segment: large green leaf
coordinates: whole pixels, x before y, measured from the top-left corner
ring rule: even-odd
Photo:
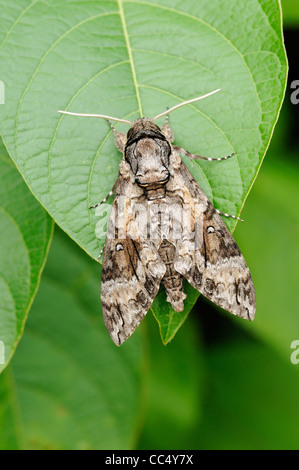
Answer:
[[[34,198],[28,189],[7,153],[3,144],[0,140],[0,225],[1,229],[0,236],[0,297],[1,301],[0,310],[0,372],[7,365],[23,332],[26,317],[33,300],[39,283],[40,277],[47,255],[49,245],[52,235],[53,222]]]
[[[0,449],[14,448],[55,449],[119,449],[132,448],[138,427],[140,410],[143,406],[144,358],[141,336],[137,333],[121,350],[117,349],[107,334],[102,318],[97,314],[100,310],[98,266],[80,252],[67,238],[55,235],[40,287],[27,322],[25,332],[10,366],[4,371],[0,379]]]
[[[99,252],[99,245],[95,235],[95,224],[103,224],[87,207],[105,197],[116,179],[121,156],[114,147],[111,130],[105,121],[61,116],[55,112],[60,109],[89,113],[102,113],[132,119],[145,115],[151,117],[171,106],[220,87],[221,93],[181,109],[170,116],[177,143],[192,152],[208,156],[223,156],[235,151],[237,157],[218,163],[196,162],[191,170],[217,209],[233,214],[239,214],[259,169],[278,115],[285,88],[287,65],[282,39],[280,5],[278,0],[248,0],[245,7],[237,0],[226,2],[221,0],[147,1],[123,0],[98,2],[77,0],[63,2],[52,0],[47,2],[23,0],[15,0],[13,5],[1,0],[0,52],[6,104],[1,106],[1,130],[10,154],[34,194],[55,220],[87,253],[96,258]],[[229,228],[234,229],[234,221],[228,220]],[[182,323],[184,315],[175,325],[174,330]]]

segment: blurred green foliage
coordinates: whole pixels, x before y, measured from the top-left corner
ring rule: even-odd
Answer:
[[[283,15],[284,26],[290,28],[295,28],[298,26],[299,22],[299,9],[298,0],[281,0]]]
[[[1,402],[0,421],[0,448],[64,449],[127,448],[135,445],[135,435],[140,413],[140,400],[143,400],[144,347],[138,334],[121,349],[116,348],[107,334],[99,314],[99,266],[91,260],[67,237],[57,228],[39,290],[29,316],[24,334],[12,362],[0,377]]]

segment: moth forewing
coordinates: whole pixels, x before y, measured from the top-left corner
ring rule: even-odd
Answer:
[[[253,320],[256,308],[256,301],[254,288],[249,269],[232,235],[211,203],[182,161],[177,173],[178,183],[188,192],[193,195],[193,200],[201,204],[196,207],[203,212],[197,219],[201,218],[200,239],[196,238],[194,246],[189,243],[187,251],[183,243],[181,247],[178,243],[177,252],[177,261],[174,268],[183,275],[190,283],[194,287],[219,306],[243,318]]]
[[[139,200],[142,192],[135,182],[129,165],[124,159],[121,163],[113,204],[114,219],[108,227],[108,235],[105,244],[102,268],[101,295],[102,307],[105,324],[110,335],[115,344],[120,345],[133,333],[149,309],[159,289],[160,283],[166,270],[158,255],[152,242],[145,237],[135,222],[132,200]],[[118,204],[121,197],[124,204]],[[123,226],[124,216],[125,214],[125,226]]]

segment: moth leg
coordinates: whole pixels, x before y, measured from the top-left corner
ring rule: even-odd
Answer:
[[[104,247],[103,247],[100,252],[99,256],[97,258],[97,262],[100,262],[100,259],[103,253],[104,249]]]
[[[223,216],[228,217],[239,220],[239,221],[244,222],[244,219],[242,219],[236,216],[225,213],[220,211],[221,210],[215,209],[217,213]]]
[[[209,161],[219,161],[228,159],[235,155],[235,152],[234,152],[227,156],[216,158],[206,157],[193,154],[184,149],[177,146],[173,146],[173,148],[180,154],[189,157],[190,160],[199,159],[201,159]]]
[[[172,143],[174,139],[174,134],[169,124],[169,117],[170,116],[166,115],[165,123],[161,128],[162,131],[169,142]],[[169,109],[168,107],[167,109]]]
[[[120,132],[118,132],[112,123],[107,119],[107,121],[109,124],[114,134],[115,138],[115,144],[118,150],[122,153],[124,152],[125,145],[127,140],[126,133]]]
[[[109,197],[112,196],[113,192],[115,191],[116,183],[116,181],[112,188],[104,199],[100,202],[94,205],[89,206],[89,209],[95,208],[102,204],[106,202]]]

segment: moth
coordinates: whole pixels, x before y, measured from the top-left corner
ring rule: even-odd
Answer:
[[[161,284],[165,287],[167,298],[174,310],[180,312],[184,307],[184,283],[185,279],[196,289],[217,305],[237,316],[253,321],[256,309],[256,300],[253,282],[247,265],[233,237],[220,216],[230,216],[216,210],[180,157],[185,155],[192,160],[199,159],[218,161],[232,157],[209,158],[193,154],[173,144],[174,136],[168,121],[168,114],[179,107],[206,97],[220,90],[216,90],[208,94],[179,104],[152,119],[140,118],[133,122],[104,115],[86,115],[64,112],[68,114],[106,118],[113,129],[116,147],[123,155],[116,183],[108,195],[102,202],[90,207],[96,207],[114,193],[112,211],[103,253],[101,289],[101,300],[105,325],[114,343],[119,346],[133,333],[150,308]],[[131,126],[127,134],[116,131],[110,120],[125,122]],[[166,115],[165,124],[160,128],[153,121]]]

